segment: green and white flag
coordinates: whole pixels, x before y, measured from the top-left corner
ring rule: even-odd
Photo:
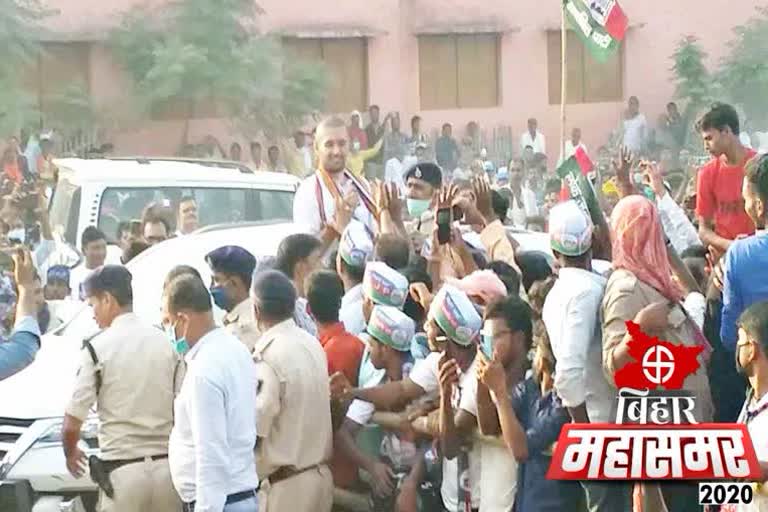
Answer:
[[[594,166],[589,158],[582,148],[578,148],[573,156],[564,161],[556,171],[557,176],[561,179],[563,186],[561,200],[573,199],[579,206],[592,220],[595,225],[600,225],[604,217],[594,189],[588,177]]]
[[[599,61],[603,62],[607,60],[613,52],[617,50],[625,35],[628,25],[628,19],[616,0],[563,0],[563,7],[568,21],[573,30],[577,33],[594,57]]]

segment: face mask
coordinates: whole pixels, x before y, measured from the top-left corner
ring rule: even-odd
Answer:
[[[420,218],[429,208],[430,200],[418,199],[406,198],[406,204],[409,215],[415,218]]]
[[[9,231],[6,237],[10,240],[16,240],[23,244],[25,241],[25,228],[18,228]]]
[[[357,152],[360,150],[360,143],[357,141],[356,140],[353,144],[353,149],[356,153]]]
[[[211,286],[210,291],[213,301],[217,307],[223,310],[228,311],[230,310],[230,302],[225,290],[222,286]]]
[[[190,349],[189,345],[185,337],[177,338],[175,324],[169,325],[166,329],[166,334],[169,340],[174,348],[178,354],[183,355]]]

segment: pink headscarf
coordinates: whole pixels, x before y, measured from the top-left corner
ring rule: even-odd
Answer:
[[[656,207],[651,201],[641,195],[633,195],[621,199],[614,208],[611,216],[613,268],[629,270],[641,281],[651,286],[671,301],[680,301],[684,294],[672,278],[672,270],[667,254],[664,233]]]
[[[452,278],[445,281],[455,286],[464,292],[476,302],[486,305],[496,300],[507,296],[507,290],[500,278],[492,270],[478,270],[466,276],[460,280]]]

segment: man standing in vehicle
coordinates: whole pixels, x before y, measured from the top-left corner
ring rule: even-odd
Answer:
[[[370,230],[374,230],[373,214],[374,207],[366,184],[347,170],[347,157],[349,149],[349,137],[344,120],[332,116],[318,124],[315,141],[315,149],[318,156],[318,170],[300,184],[294,199],[294,222],[300,225],[306,232],[318,236],[328,248],[337,241],[352,218],[362,221]]]
[[[97,323],[104,331],[90,341],[86,340],[73,396],[66,410],[62,432],[67,468],[72,475],[78,477],[83,476],[86,458],[78,446],[83,423],[88,419],[91,407],[96,403],[100,422],[98,437],[101,452],[100,459],[92,455],[88,461],[92,477],[100,487],[99,510],[107,512],[163,512],[180,509],[181,503],[172,483],[168,460],[168,439],[173,422],[174,381],[179,360],[160,330],[141,322],[132,310],[132,276],[125,267],[109,265],[97,269],[86,279],[83,288]]]

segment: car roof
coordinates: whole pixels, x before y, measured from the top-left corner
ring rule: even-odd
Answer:
[[[262,172],[246,173],[237,168],[228,168],[205,165],[199,162],[141,159],[93,159],[63,158],[54,160],[60,171],[60,175],[77,184],[87,183],[118,182],[142,184],[154,184],[172,181],[199,182],[215,182],[219,185],[229,183],[252,184],[290,189],[295,189],[300,180],[295,176],[283,173]]]

